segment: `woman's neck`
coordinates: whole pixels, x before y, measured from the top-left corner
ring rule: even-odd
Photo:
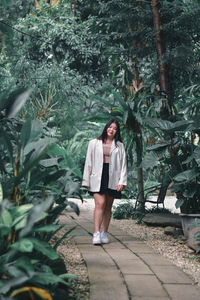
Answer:
[[[112,144],[113,140],[112,138],[108,138],[104,140],[106,141],[103,143],[108,144]]]

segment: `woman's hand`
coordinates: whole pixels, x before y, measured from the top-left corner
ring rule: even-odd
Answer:
[[[124,185],[118,185],[117,188],[118,193],[119,192],[123,190],[124,189]]]

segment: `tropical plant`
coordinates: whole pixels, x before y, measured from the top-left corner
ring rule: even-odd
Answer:
[[[56,275],[52,261],[59,260],[56,249],[59,244],[74,228],[70,228],[55,244],[53,249],[49,242],[53,235],[64,226],[57,225],[57,219],[60,213],[69,205],[79,214],[78,207],[72,202],[67,200],[67,198],[74,195],[78,195],[79,185],[74,179],[73,172],[67,165],[67,163],[63,155],[62,148],[56,145],[56,139],[51,136],[51,130],[43,125],[39,119],[23,121],[15,117],[30,95],[30,90],[19,89],[18,91],[4,93],[0,95],[0,153],[1,157],[0,170],[0,235],[1,239],[0,252],[0,294],[2,297],[18,295],[24,292],[26,299],[31,299],[33,293],[35,293],[44,299],[51,299],[59,294],[60,283],[68,287],[69,283],[65,281],[66,278],[73,277],[73,275],[63,274]]]
[[[146,124],[160,133],[160,139],[152,146],[148,147],[148,152],[143,161],[142,164],[145,169],[152,169],[160,165],[162,165],[165,170],[165,175],[162,179],[165,186],[170,188],[172,192],[176,193],[177,198],[176,207],[181,209],[181,212],[186,213],[200,213],[200,190],[199,185],[200,179],[199,156],[200,153],[199,138],[200,127],[198,114],[189,120],[181,119],[179,121],[173,122],[157,119],[152,120],[150,119],[146,119]],[[168,139],[162,138],[168,136]]]

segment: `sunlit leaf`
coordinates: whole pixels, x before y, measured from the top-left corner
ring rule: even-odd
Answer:
[[[27,292],[31,292],[31,293],[33,292],[39,296],[40,296],[41,299],[48,300],[53,300],[53,299],[50,293],[44,289],[32,286],[26,286],[24,287],[23,287],[12,292],[11,297],[14,297],[22,293]]]
[[[31,93],[32,90],[30,89],[27,90],[17,96],[14,100],[12,104],[9,108],[7,112],[7,116],[8,118],[12,118],[16,116],[17,114],[21,109],[22,108],[29,97]]]
[[[26,253],[27,252],[32,252],[33,248],[33,246],[34,246],[32,241],[30,240],[32,239],[25,238],[23,239],[22,239],[18,241],[11,245],[11,248],[18,250],[18,251]]]
[[[3,208],[2,212],[0,216],[0,224],[2,224],[8,227],[11,227],[12,225],[12,217],[10,213],[7,209]]]

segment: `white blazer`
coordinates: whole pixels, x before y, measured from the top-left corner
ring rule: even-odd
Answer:
[[[102,172],[103,168],[103,145],[102,140],[94,139],[89,142],[87,152],[84,169],[83,176],[82,186],[89,186],[89,191],[94,192],[98,192],[100,189]],[[127,175],[126,160],[125,151],[123,143],[118,141],[116,146],[114,139],[111,146],[110,154],[109,173],[109,179],[108,188],[116,190],[118,185],[127,185]]]

